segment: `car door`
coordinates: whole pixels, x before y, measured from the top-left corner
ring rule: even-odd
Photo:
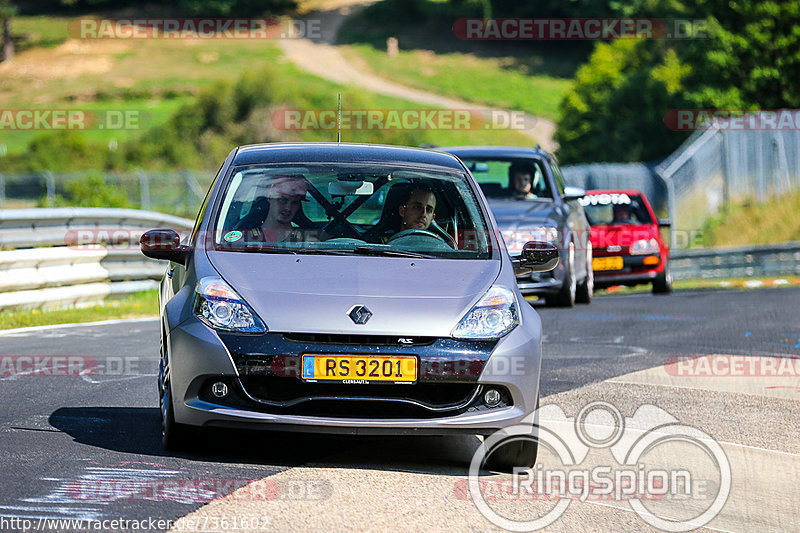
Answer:
[[[582,207],[578,200],[564,201],[565,181],[560,169],[555,161],[548,158],[548,168],[552,176],[558,197],[557,201],[561,202],[562,210],[566,219],[566,224],[575,247],[575,259],[576,273],[579,280],[584,278],[588,273],[591,267],[589,263],[591,259],[587,252],[590,245],[589,240],[589,224]]]

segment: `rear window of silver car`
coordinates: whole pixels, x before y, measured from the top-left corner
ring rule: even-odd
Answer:
[[[418,254],[424,257],[463,259],[485,259],[493,257],[488,225],[464,173],[391,165],[322,163],[301,165],[256,165],[236,167],[221,198],[214,234],[214,246],[219,250],[272,253],[358,253],[364,255]]]

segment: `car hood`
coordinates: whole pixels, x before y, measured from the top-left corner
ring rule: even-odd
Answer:
[[[449,336],[452,329],[475,301],[491,286],[499,274],[502,263],[498,260],[470,260],[414,259],[386,257],[335,256],[222,252],[208,252],[210,263],[254,310],[271,331],[307,333],[336,333],[370,335]],[[366,306],[373,315],[366,324],[356,325],[347,313],[356,305]]]
[[[556,204],[550,201],[532,201],[508,199],[488,199],[489,205],[500,229],[526,229],[539,226],[548,225],[557,226],[557,217]]]
[[[555,203],[546,201],[530,201],[510,199],[489,199],[488,202],[509,252],[513,255],[519,254],[526,242],[533,240],[543,240],[544,235],[534,235],[529,232],[536,228],[545,226],[559,228]]]
[[[602,249],[613,246],[629,247],[637,240],[654,238],[659,239],[659,231],[657,226],[653,225],[599,225],[592,226],[590,236],[593,248],[598,249]]]

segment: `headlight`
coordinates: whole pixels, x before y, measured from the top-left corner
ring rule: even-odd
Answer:
[[[221,330],[249,333],[266,333],[266,326],[255,313],[227,283],[217,277],[205,277],[198,282],[195,289],[193,311],[196,316],[210,327]]]
[[[660,249],[657,241],[654,237],[648,240],[644,239],[636,241],[630,248],[630,255],[640,255],[660,253]]]
[[[550,226],[544,226],[528,229],[506,230],[501,232],[508,251],[512,254],[520,254],[525,243],[532,241],[546,242],[560,247],[560,241],[558,228]]]
[[[519,324],[517,305],[514,294],[510,289],[500,286],[493,286],[486,293],[460,321],[451,334],[452,338],[469,339],[494,339],[502,337]]]

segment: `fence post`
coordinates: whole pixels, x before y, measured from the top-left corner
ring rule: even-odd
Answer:
[[[55,204],[56,193],[56,189],[55,180],[53,174],[49,171],[45,171],[44,173],[45,183],[46,181],[47,198],[46,202],[48,207],[53,207]]]
[[[6,198],[5,191],[5,183],[4,178],[2,174],[0,174],[0,209],[4,206]]]
[[[137,172],[139,177],[140,191],[140,205],[142,210],[150,211],[150,199],[149,182],[149,178],[145,172],[140,169]]]
[[[721,159],[723,184],[722,188],[723,198],[723,208],[726,212],[730,212],[731,208],[730,191],[730,182],[731,178],[730,171],[731,164],[730,163],[731,154],[729,132],[723,131],[721,132],[722,138],[722,157]]]
[[[765,179],[764,156],[764,144],[760,138],[757,144],[756,157],[757,179],[757,199],[759,203],[763,203],[765,199]]]

